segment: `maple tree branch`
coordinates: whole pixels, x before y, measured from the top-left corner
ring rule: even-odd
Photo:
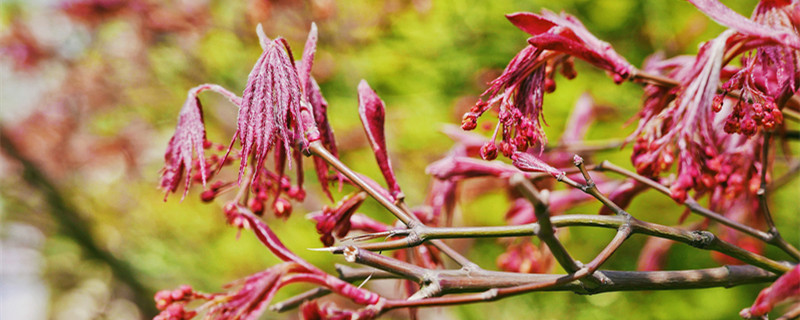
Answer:
[[[706,269],[671,271],[650,271],[646,272],[632,271],[601,271],[610,281],[590,290],[573,282],[577,278],[587,273],[564,275],[537,275],[543,278],[538,282],[506,288],[493,288],[481,293],[439,297],[419,300],[388,300],[382,311],[410,307],[438,306],[491,301],[526,292],[546,290],[555,291],[571,291],[583,294],[592,294],[617,291],[646,290],[664,290],[721,287],[731,287],[744,284],[774,281],[778,276],[753,266],[728,266]]]
[[[310,143],[308,148],[312,155],[320,157],[344,175],[388,210],[398,219],[411,229],[417,226],[423,225],[415,216],[397,206],[390,200],[384,197],[376,190],[362,179],[356,173],[328,151],[318,140]],[[448,246],[443,242],[437,240],[431,242],[434,246],[457,263],[463,267],[478,268],[478,266]]]
[[[684,204],[691,211],[704,217],[710,219],[754,237],[764,242],[775,246],[781,249],[793,257],[796,261],[800,261],[800,251],[795,247],[786,241],[776,240],[772,234],[751,227],[730,219],[720,214],[702,206],[692,197],[688,196]],[[606,160],[592,169],[599,171],[610,171],[628,177],[644,184],[656,190],[665,195],[670,196],[669,188],[653,180],[615,165]],[[799,164],[797,170],[800,170]]]

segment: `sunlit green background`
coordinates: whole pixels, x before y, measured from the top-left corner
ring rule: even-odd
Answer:
[[[564,10],[576,16],[599,38],[608,41],[635,66],[655,50],[670,56],[696,52],[697,45],[724,30],[681,0],[642,1],[466,1],[462,0],[360,1],[313,0],[304,2],[268,1],[210,1],[207,24],[189,36],[166,34],[146,44],[136,44],[136,25],[122,18],[108,20],[92,32],[80,27],[56,33],[86,44],[73,54],[84,68],[100,68],[111,103],[73,115],[81,120],[69,148],[90,153],[80,141],[111,141],[123,135],[136,146],[134,154],[105,154],[102,162],[60,163],[60,153],[29,141],[20,144],[29,156],[43,165],[61,191],[83,213],[94,241],[134,267],[137,277],[153,290],[189,284],[202,291],[217,292],[224,284],[279,262],[246,231],[237,240],[237,231],[225,225],[220,203],[202,204],[197,186],[182,203],[178,194],[163,202],[163,194],[156,188],[165,148],[188,89],[200,83],[217,83],[239,94],[260,51],[254,25],[261,21],[269,37],[285,36],[299,57],[309,24],[316,20],[320,36],[314,73],[330,105],[329,114],[343,153],[342,161],[377,180],[380,176],[358,121],[356,84],[365,78],[387,104],[388,148],[401,185],[411,205],[423,203],[430,178],[423,173],[426,165],[445,154],[452,142],[439,131],[444,123],[459,123],[461,114],[474,103],[486,85],[525,44],[526,35],[506,21],[504,14],[519,11]],[[86,259],[80,247],[58,230],[37,190],[28,188],[17,174],[19,167],[10,162],[2,166],[4,178],[0,182],[4,244],[14,243],[15,229],[41,234],[33,247],[42,257],[37,273],[46,281],[46,293],[39,301],[47,319],[135,318],[139,315],[104,263]],[[764,285],[751,285],[728,289],[618,293],[584,296],[561,292],[533,293],[496,302],[425,311],[425,318],[493,319],[731,319],[752,301]],[[570,81],[557,77],[557,91],[544,99],[549,140],[556,141],[578,96],[587,91],[601,104],[611,107],[589,131],[590,140],[626,137],[634,128],[626,124],[638,111],[642,90],[636,83],[615,84],[604,74],[581,62],[575,64],[580,76]],[[10,127],[21,124],[34,109],[47,113],[54,104],[43,94],[30,94],[27,85],[60,79],[70,82],[58,65],[47,64],[32,72],[17,72],[3,66],[3,125]],[[298,255],[332,272],[333,263],[345,263],[341,257],[305,250],[321,246],[312,224],[303,216],[327,203],[310,172],[307,203],[297,204],[290,220],[270,219],[270,226]],[[4,27],[16,19],[30,19],[36,34],[47,34],[64,19],[37,25],[55,12],[55,1],[6,1],[0,6]],[[460,221],[467,225],[499,225],[508,206],[505,194],[497,193],[459,202]],[[221,97],[208,93],[202,95],[210,138],[221,143],[229,142],[235,126],[236,109]],[[794,205],[800,186],[796,181],[774,195],[773,208],[789,242],[799,243],[800,207]],[[675,225],[683,209],[666,198],[648,193],[635,201],[629,211],[640,219]],[[566,235],[565,244],[578,260],[589,261],[613,235],[611,231],[576,228]],[[676,244],[669,254],[667,269],[717,267],[707,252]],[[484,268],[492,268],[503,247],[494,240],[455,243]],[[634,235],[603,267],[632,271],[645,238]],[[593,160],[607,159],[629,166],[629,147],[621,152],[602,153]],[[388,214],[371,201],[360,210],[382,221],[390,221]],[[735,9],[748,16],[755,1],[727,1]],[[276,301],[309,288],[295,285],[282,292]],[[595,213],[598,205],[584,205],[568,212]],[[392,284],[371,283],[382,292],[398,291]],[[267,312],[262,318],[298,317],[295,311],[285,315]],[[769,248],[767,255],[785,260],[783,255]],[[84,87],[74,95],[97,94]],[[3,267],[17,263],[4,257]]]

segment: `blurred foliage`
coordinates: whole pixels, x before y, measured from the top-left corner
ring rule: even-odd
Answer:
[[[0,6],[3,29],[23,20],[58,62],[43,62],[31,70],[11,72],[10,60],[4,60],[3,122],[32,159],[42,166],[85,216],[94,239],[115,256],[130,263],[150,289],[173,288],[185,282],[205,291],[219,291],[222,285],[279,262],[250,235],[226,226],[219,204],[201,204],[197,187],[182,203],[177,195],[162,203],[163,194],[156,188],[163,152],[188,89],[200,83],[216,83],[240,93],[248,73],[260,52],[254,26],[263,22],[268,36],[286,36],[298,57],[311,20],[321,28],[314,72],[330,105],[329,112],[346,163],[368,176],[380,177],[358,121],[356,83],[365,78],[386,102],[388,145],[399,180],[411,205],[424,201],[430,178],[423,173],[426,165],[444,155],[452,142],[438,131],[444,123],[459,123],[461,116],[516,52],[525,46],[526,35],[507,22],[503,14],[519,11],[564,10],[578,17],[599,38],[610,42],[620,54],[637,66],[652,52],[662,51],[668,56],[696,52],[697,45],[723,30],[684,1],[508,1],[423,0],[353,1],[314,0],[305,2],[252,0],[240,2],[214,1],[202,6],[204,19],[187,30],[143,33],[144,19],[120,15],[92,28],[68,21],[51,1],[5,2]],[[590,319],[728,319],[753,301],[763,284],[733,288],[666,292],[622,293],[582,296],[569,293],[534,293],[495,302],[449,308],[439,313],[465,319],[537,317],[543,319],[585,318]],[[103,263],[84,260],[78,248],[57,231],[36,191],[27,188],[13,173],[20,169],[12,163],[2,164],[2,222],[19,221],[39,227],[48,237],[42,251],[46,261],[43,272],[50,285],[50,317],[75,319],[113,316],[111,304],[127,294],[117,287]],[[637,113],[642,88],[632,83],[617,85],[585,63],[578,63],[576,80],[557,79],[558,89],[544,99],[548,139],[555,142],[578,96],[586,90],[609,110],[587,135],[593,140],[624,137],[634,129],[624,124]],[[321,246],[312,224],[303,216],[327,203],[313,178],[307,178],[309,197],[288,220],[270,219],[271,228],[299,255],[329,271],[342,257],[305,250]],[[489,194],[461,202],[459,220],[468,225],[499,225],[507,205],[505,194]],[[227,144],[235,126],[236,109],[222,98],[209,94],[202,96],[211,140]],[[684,208],[650,192],[634,201],[629,211],[640,219],[674,225]],[[773,206],[790,242],[799,244],[800,207],[791,205],[800,186],[797,180],[774,195]],[[579,260],[588,261],[614,235],[610,231],[576,227],[564,235],[566,244]],[[668,270],[715,266],[708,253],[677,244],[669,253]],[[481,266],[492,269],[503,248],[496,240],[456,241]],[[604,267],[633,271],[644,237],[633,237]],[[602,153],[595,158],[629,166],[628,150]],[[375,202],[366,202],[361,211],[386,222],[392,220]],[[746,15],[754,3],[728,1],[730,6]],[[581,206],[569,212],[594,213],[598,204]],[[277,296],[278,300],[307,288],[291,287]],[[392,295],[396,288],[390,285],[377,290]],[[87,309],[87,317],[75,314],[75,309]],[[98,283],[115,289],[93,290]],[[768,255],[783,256],[770,248]],[[264,318],[279,317],[269,312]]]

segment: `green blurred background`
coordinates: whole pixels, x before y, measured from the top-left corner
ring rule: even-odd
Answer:
[[[200,83],[217,83],[239,94],[260,51],[254,25],[262,22],[268,36],[285,36],[299,57],[310,22],[317,22],[320,39],[313,73],[330,105],[329,113],[345,163],[377,180],[380,175],[357,118],[356,84],[365,78],[387,104],[388,148],[401,185],[411,205],[423,203],[430,180],[424,173],[425,165],[442,157],[453,142],[439,132],[443,124],[456,123],[516,52],[524,47],[527,36],[507,22],[503,14],[519,11],[563,10],[578,17],[597,37],[610,42],[618,52],[637,67],[651,52],[662,51],[668,56],[696,52],[697,45],[724,30],[681,0],[648,1],[488,1],[484,3],[463,0],[361,1],[225,1],[160,3],[138,13],[95,14],[82,20],[63,14],[57,1],[34,1],[4,1],[0,7],[5,46],[20,23],[27,28],[43,52],[32,66],[20,65],[13,51],[4,51],[1,69],[3,133],[12,139],[22,154],[54,184],[56,193],[80,216],[80,231],[113,258],[127,264],[148,293],[188,283],[203,291],[218,292],[223,284],[264,269],[279,261],[245,231],[237,241],[237,231],[225,225],[220,203],[202,204],[196,186],[183,203],[174,194],[165,202],[157,186],[164,151],[188,89]],[[75,241],[75,234],[61,225],[63,210],[54,212],[52,194],[25,182],[19,162],[6,156],[2,164],[0,229],[3,247],[1,294],[3,319],[134,319],[142,317],[131,290],[113,275],[107,263]],[[425,317],[462,319],[509,318],[565,319],[731,319],[752,302],[763,284],[726,289],[622,293],[582,296],[569,293],[534,293],[493,302],[425,311]],[[625,123],[637,114],[642,88],[632,83],[617,85],[587,64],[578,61],[576,80],[557,79],[557,90],[544,99],[549,141],[556,141],[579,94],[589,91],[599,104],[611,107],[589,131],[590,140],[626,137],[634,127]],[[307,260],[332,272],[333,263],[345,263],[341,257],[305,250],[321,246],[312,224],[303,216],[327,203],[310,173],[307,202],[295,205],[294,214],[286,221],[271,219],[269,224],[291,249]],[[459,202],[459,220],[466,225],[500,225],[508,203],[504,193],[492,193]],[[202,94],[210,139],[226,144],[235,128],[236,108],[214,94]],[[796,181],[775,194],[772,205],[788,241],[798,243],[800,207],[793,205],[800,186]],[[648,193],[633,202],[630,212],[643,220],[675,225],[683,209],[665,198]],[[613,235],[611,231],[576,228],[565,236],[565,243],[578,260],[589,261]],[[670,251],[666,269],[717,267],[708,253],[678,244]],[[482,266],[493,269],[503,246],[494,239],[454,243]],[[634,235],[604,267],[632,271],[645,239]],[[608,159],[629,167],[629,147],[621,152],[600,153],[594,160]],[[383,221],[391,221],[375,202],[367,202],[360,211]],[[755,1],[726,1],[739,12],[748,15]],[[568,210],[575,213],[595,213],[599,207],[593,203]],[[375,281],[369,285],[382,292],[398,291],[394,285]],[[281,293],[276,301],[309,288],[294,285]],[[262,318],[297,318],[296,312],[281,314],[267,312]],[[767,248],[767,255],[784,260],[783,254]]]

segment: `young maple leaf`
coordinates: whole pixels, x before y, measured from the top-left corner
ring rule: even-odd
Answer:
[[[284,155],[291,152],[290,144],[293,137],[291,124],[292,118],[299,119],[299,112],[302,96],[299,79],[289,47],[284,39],[280,38],[267,42],[263,52],[257,61],[249,75],[247,84],[242,97],[242,105],[239,109],[237,135],[242,146],[242,158],[239,175],[240,182],[248,163],[248,159],[251,155],[255,157],[256,168],[261,168],[266,158],[267,153],[274,147],[283,148]],[[259,174],[260,170],[256,170],[255,176]]]
[[[241,99],[234,94],[218,85],[210,84],[204,84],[190,89],[187,98],[179,114],[178,121],[174,135],[170,140],[165,155],[165,166],[162,171],[160,187],[166,191],[165,200],[167,195],[177,189],[181,177],[185,175],[185,188],[182,199],[186,196],[192,180],[193,154],[196,151],[203,185],[206,185],[208,172],[204,155],[204,145],[206,137],[201,104],[197,94],[203,91],[209,90],[217,92],[228,98],[231,102],[237,105],[241,104]]]
[[[364,79],[359,84],[358,88],[359,98],[359,115],[374,153],[380,169],[387,183],[391,194],[394,199],[402,199],[404,196],[396,179],[387,152],[384,132],[385,112],[385,104],[372,89]]]

